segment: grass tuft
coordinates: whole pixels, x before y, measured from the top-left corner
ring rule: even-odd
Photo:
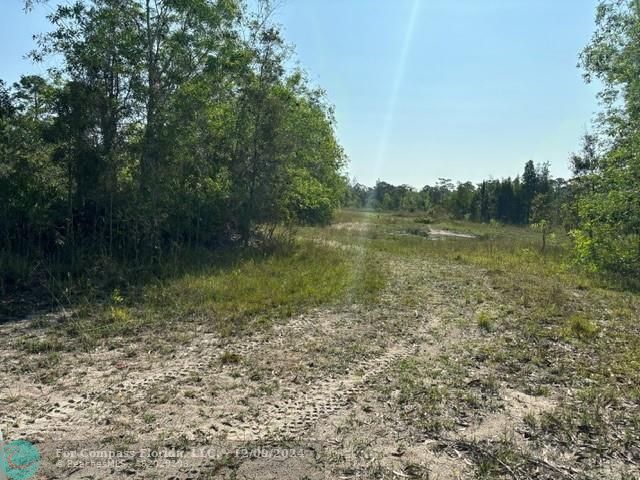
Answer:
[[[27,338],[23,339],[19,342],[19,346],[28,353],[36,354],[56,352],[64,350],[64,343],[58,338],[52,335],[48,335],[42,338]]]
[[[480,312],[477,317],[477,324],[480,329],[486,332],[491,332],[494,328],[494,320],[485,312]]]
[[[237,364],[241,362],[242,358],[240,355],[232,352],[225,351],[219,358],[221,365]]]
[[[580,314],[573,314],[567,321],[563,330],[563,336],[566,338],[578,338],[582,340],[588,340],[593,339],[598,335],[599,329],[595,323],[585,316]]]

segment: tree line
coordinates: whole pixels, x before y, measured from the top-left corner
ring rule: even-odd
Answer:
[[[640,277],[640,61],[640,0],[601,0],[596,9],[596,29],[590,42],[580,54],[579,65],[583,70],[586,83],[597,79],[603,87],[598,95],[602,109],[594,121],[591,131],[583,136],[581,151],[571,155],[570,162],[573,177],[567,180],[550,178],[547,166],[527,162],[523,174],[514,179],[488,180],[476,185],[470,182],[453,184],[447,179],[440,179],[435,186],[426,186],[418,191],[407,185],[396,186],[379,181],[371,188],[356,183],[350,185],[344,201],[350,206],[403,210],[418,210],[485,222],[494,220],[512,224],[551,223],[564,226],[573,239],[575,259],[590,271],[612,273],[636,280]]]
[[[290,67],[293,52],[272,20],[273,4],[265,0],[252,10],[239,0],[81,0],[54,6],[50,15],[51,31],[37,36],[37,46],[29,55],[37,62],[52,57],[57,65],[46,76],[28,75],[11,85],[0,81],[0,226],[3,259],[15,254],[33,259],[54,257],[69,262],[86,253],[154,261],[184,245],[215,246],[234,241],[248,242],[267,226],[300,223],[326,223],[343,195],[345,155],[336,138],[333,111],[322,90],[311,86],[302,70]]]
[[[495,221],[517,224],[545,222],[565,225],[574,240],[576,258],[588,269],[640,277],[640,62],[640,2],[633,0],[602,0],[597,9],[595,36],[579,57],[587,81],[597,79],[603,87],[599,95],[603,109],[583,143],[583,149],[570,158],[574,176],[567,180],[550,178],[548,166],[528,162],[518,177],[454,184],[446,178],[419,190],[378,181],[374,187],[347,183],[343,175],[346,158],[336,138],[334,114],[322,90],[312,86],[301,69],[291,67],[293,52],[272,20],[273,6],[270,0],[260,0],[253,10],[240,0],[79,0],[52,7],[50,32],[37,36],[37,47],[29,54],[35,62],[54,58],[56,65],[46,76],[28,75],[10,85],[0,80],[0,238],[3,288],[16,259],[28,269],[52,259],[68,267],[86,255],[154,262],[185,246],[215,246],[241,241],[246,244],[280,225],[327,223],[338,206],[415,210],[484,222]],[[45,0],[26,0],[28,7]]]
[[[435,185],[427,185],[418,190],[408,185],[397,186],[378,180],[373,188],[352,181],[345,195],[345,204],[354,208],[368,208],[388,210],[420,211],[431,217],[449,216],[453,218],[484,222],[496,221],[513,224],[527,224],[545,220],[556,223],[570,222],[570,212],[566,207],[571,191],[569,183],[561,178],[555,179],[550,176],[548,163],[535,165],[533,161],[527,161],[522,175],[511,178],[485,180],[477,184],[470,182],[459,182],[454,185],[450,179],[440,178]]]

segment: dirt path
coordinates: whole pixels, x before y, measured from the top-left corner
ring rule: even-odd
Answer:
[[[268,331],[239,337],[219,337],[201,325],[190,331],[166,332],[181,339],[173,353],[146,350],[152,338],[139,338],[125,348],[101,349],[91,353],[64,353],[60,361],[61,374],[47,384],[40,374],[23,367],[39,360],[13,348],[10,339],[19,335],[15,326],[3,326],[2,358],[6,367],[0,372],[2,427],[4,434],[36,441],[49,459],[61,460],[56,450],[129,450],[139,453],[107,467],[90,464],[53,466],[47,461],[41,471],[46,478],[258,478],[262,479],[343,478],[419,478],[440,479],[472,478],[477,469],[472,451],[460,447],[471,442],[509,437],[524,448],[529,448],[519,429],[525,417],[553,407],[554,397],[535,398],[491,379],[491,374],[477,357],[476,349],[488,340],[472,325],[476,309],[466,301],[464,293],[475,287],[490,295],[482,274],[465,266],[394,257],[389,263],[393,274],[377,305],[370,307],[355,305],[333,310],[317,310],[280,322]],[[141,457],[140,450],[192,452],[187,458],[161,462]],[[278,457],[281,448],[289,448],[286,458]]]

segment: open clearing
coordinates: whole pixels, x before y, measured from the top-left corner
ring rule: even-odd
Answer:
[[[158,323],[149,306],[118,300],[100,308],[110,312],[113,335],[93,335],[82,317],[92,318],[85,307],[0,325],[0,393],[1,429],[6,438],[25,438],[37,444],[45,456],[40,478],[235,478],[239,479],[392,478],[457,479],[485,478],[540,479],[640,479],[640,301],[637,294],[616,290],[579,275],[559,261],[562,241],[556,239],[544,256],[539,251],[537,234],[525,229],[465,224],[423,225],[420,218],[345,211],[332,227],[301,229],[298,242],[349,257],[351,267],[346,293],[319,295],[311,305],[282,301],[243,309],[243,328],[224,329],[223,320],[207,313],[206,284],[178,279],[161,286],[166,297],[177,287],[188,300],[171,310],[172,321]],[[60,452],[82,449],[137,452],[112,465],[60,463]],[[138,453],[142,450],[187,452],[185,457],[154,462]],[[216,272],[231,289],[247,287],[227,272]],[[428,230],[461,234],[430,242]],[[312,270],[305,277],[312,284],[331,281]],[[297,454],[272,457],[284,448]],[[289,282],[286,272],[276,280],[281,284]],[[307,285],[298,277],[290,288]],[[85,330],[76,333],[68,325],[81,325]],[[224,288],[211,279],[211,290]],[[130,331],[118,323],[137,325]],[[368,285],[363,293],[354,286]]]

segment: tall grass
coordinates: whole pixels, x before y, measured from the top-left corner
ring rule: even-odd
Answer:
[[[237,334],[247,328],[264,328],[279,320],[321,305],[328,307],[344,303],[370,303],[385,283],[385,268],[371,255],[355,257],[346,251],[305,241],[293,242],[288,248],[267,252],[255,248],[237,249],[224,252],[194,251],[185,252],[173,262],[169,263],[154,277],[149,276],[142,281],[115,288],[99,303],[92,294],[78,298],[71,307],[74,313],[72,317],[50,327],[46,338],[37,340],[27,339],[23,346],[30,352],[93,347],[113,337],[124,337],[146,331],[179,329],[194,323],[223,335]]]

